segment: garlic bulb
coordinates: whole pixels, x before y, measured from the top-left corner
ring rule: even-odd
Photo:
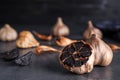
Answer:
[[[99,29],[94,27],[92,23],[92,21],[88,21],[88,27],[85,31],[83,35],[85,39],[89,39],[92,34],[95,34],[98,38],[102,38],[102,33]]]
[[[58,17],[58,21],[57,22],[53,28],[52,32],[53,30],[52,34],[53,33],[54,36],[65,36],[69,35],[70,32],[68,27],[64,24],[61,17]]]
[[[92,71],[94,66],[94,56],[92,47],[88,44],[87,44],[83,41],[77,41],[79,42],[75,42],[68,45],[63,49],[59,56],[59,60],[63,67],[68,70],[75,73],[80,74],[88,73]]]
[[[18,35],[15,29],[12,28],[9,24],[5,24],[0,30],[0,40],[3,41],[11,41],[16,40]]]
[[[95,61],[94,60],[94,65],[106,66],[110,64],[112,60],[113,56],[113,54],[112,50],[104,41],[99,38],[94,34],[93,34],[90,39],[86,40],[86,42],[90,44],[92,47],[94,51]]]

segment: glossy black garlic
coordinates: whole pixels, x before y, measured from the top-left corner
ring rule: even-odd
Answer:
[[[65,47],[62,51],[61,55],[60,56],[60,60],[63,65],[71,67],[77,67],[81,66],[87,62],[89,58],[89,57],[92,53],[92,49],[89,45],[84,43],[83,41],[78,41],[80,42],[75,42]]]
[[[10,61],[15,59],[18,58],[19,54],[19,51],[16,47],[15,49],[1,53],[0,54],[1,58],[7,61]]]
[[[29,51],[29,52],[22,56],[16,59],[15,62],[18,66],[19,65],[23,66],[28,65],[32,62],[32,58],[34,53],[31,51]]]

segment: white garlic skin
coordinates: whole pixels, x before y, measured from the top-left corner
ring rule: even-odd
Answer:
[[[92,21],[88,21],[88,27],[85,31],[83,35],[85,39],[89,39],[93,33],[94,34],[99,38],[102,38],[102,31],[101,33],[100,29],[94,27],[92,23]]]
[[[112,49],[103,41],[99,38],[96,38],[98,37],[94,35],[92,36],[91,37],[91,38],[87,40],[87,44],[88,42],[92,47],[94,51],[95,61],[94,60],[94,65],[107,66],[112,62],[113,54]]]
[[[16,31],[16,30],[11,27],[10,26],[9,24],[5,24],[0,30],[0,40],[3,41],[11,41],[16,40],[18,35]]]
[[[70,34],[70,30],[69,30],[68,26],[66,26],[63,22],[61,17],[58,17],[58,18],[57,22],[53,28],[52,32],[53,30],[52,34],[53,33],[54,36],[66,36]]]

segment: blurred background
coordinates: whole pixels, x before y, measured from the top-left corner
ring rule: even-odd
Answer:
[[[120,4],[119,6],[120,0],[1,0],[0,3],[0,25],[7,23],[11,24],[24,25],[45,25],[50,26],[54,25],[57,19],[57,17],[61,16],[66,24],[70,26],[71,26],[71,28],[75,27],[84,26],[86,27],[87,23],[88,20],[92,20],[94,24],[105,32],[104,29],[106,29],[108,30],[107,35],[111,33],[111,31],[115,33],[113,38],[116,38],[117,35],[117,40],[120,36],[120,21],[119,23],[120,17],[120,9],[119,11]]]

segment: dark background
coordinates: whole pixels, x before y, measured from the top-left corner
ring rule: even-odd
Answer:
[[[55,23],[57,17],[59,16],[63,17],[64,21],[67,23],[71,22],[76,24],[78,21],[78,23],[82,22],[86,22],[89,20],[97,21],[108,20],[119,20],[120,18],[120,14],[119,7],[120,0],[0,0],[0,24],[8,23],[13,24],[30,24],[37,25],[41,24],[46,25],[47,23],[47,25]]]
[[[6,23],[10,24],[12,26],[19,31],[26,29],[31,30],[35,30],[40,31],[42,28],[41,33],[46,33],[46,32],[50,33],[52,27],[56,22],[58,16],[62,17],[65,24],[69,26],[70,29],[72,34],[75,32],[77,34],[84,31],[87,26],[87,24],[88,20],[92,20],[94,25],[102,30],[104,34],[104,36],[106,36],[116,40],[120,41],[120,9],[119,11],[120,5],[119,6],[120,0],[0,0],[0,27],[1,27]],[[84,29],[80,29],[81,26]],[[25,26],[26,25],[28,26]]]

